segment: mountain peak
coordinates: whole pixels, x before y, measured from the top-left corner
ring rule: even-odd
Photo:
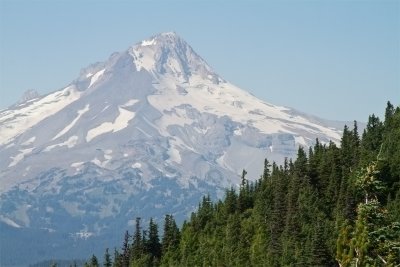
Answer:
[[[174,37],[178,37],[179,39],[179,35],[174,31],[169,31],[171,32],[163,32],[156,35],[157,36],[165,36]]]
[[[189,82],[191,77],[194,75],[198,75],[202,78],[212,79],[214,83],[222,82],[223,80],[214,73],[212,69],[192,48],[188,43],[175,32],[164,32],[153,36],[133,46],[129,49],[129,53],[133,58],[138,71],[144,69],[158,77],[171,77],[181,83]]]
[[[174,45],[177,43],[183,43],[187,44],[176,32],[164,32],[157,34],[139,43],[139,46],[149,46],[158,45],[165,46],[169,44],[170,45]]]
[[[163,39],[178,40],[183,40],[176,32],[172,31],[170,32],[162,32],[153,36],[155,38],[161,39],[165,38]]]
[[[24,103],[31,100],[38,98],[40,95],[37,91],[33,89],[29,89],[24,92],[22,96],[18,102],[19,104]]]

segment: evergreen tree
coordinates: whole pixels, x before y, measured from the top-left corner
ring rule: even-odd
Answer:
[[[111,255],[109,254],[109,250],[107,247],[105,253],[104,257],[104,261],[103,266],[106,267],[111,267],[112,265]]]
[[[198,234],[191,225],[191,224],[186,222],[183,224],[180,243],[180,258],[179,263],[183,266],[196,266],[195,257],[199,248]],[[177,259],[172,259],[171,253],[166,253],[168,257],[165,257],[164,251],[167,249],[163,249],[163,263],[169,263],[165,266],[173,266]],[[163,241],[163,245],[166,241]],[[178,263],[174,265],[179,265]]]
[[[271,173],[270,168],[271,166],[267,158],[265,158],[264,163],[264,169],[262,178],[264,179],[264,180],[269,178]]]
[[[123,267],[123,256],[119,253],[117,249],[114,249],[114,258],[113,267]],[[127,233],[126,231],[125,238],[127,234]],[[124,242],[125,244],[125,239]]]
[[[287,213],[287,205],[286,196],[288,188],[287,185],[287,177],[281,170],[275,169],[272,174],[270,188],[270,192],[271,198],[267,197],[267,202],[264,204],[269,208],[269,212],[267,211],[266,225],[268,233],[267,245],[268,265],[273,266],[279,266],[280,258],[283,252],[282,241],[282,234],[284,230]]]
[[[236,212],[237,211],[237,207],[238,197],[234,189],[232,187],[230,190],[226,190],[225,194],[224,209],[226,218],[229,214],[232,214]]]
[[[179,228],[178,228],[176,223],[172,215],[167,215],[165,216],[164,227],[164,234],[162,240],[161,246],[162,248],[163,262],[170,266],[171,262],[173,265],[177,263],[179,259],[179,255],[180,233]]]
[[[249,183],[247,179],[245,178],[247,174],[247,172],[248,171],[244,170],[242,172],[240,189],[238,198],[238,202],[237,206],[239,210],[239,212],[244,212],[244,211],[252,206],[251,200]]]
[[[388,213],[389,218],[390,216],[391,221],[395,221],[400,222],[400,190],[399,188],[396,194],[393,198],[393,200],[389,195],[388,205],[387,203]]]
[[[151,217],[149,224],[149,231],[148,240],[146,244],[146,248],[151,258],[151,262],[153,262],[153,264],[157,264],[159,261],[161,257],[161,245],[158,233],[158,227],[156,223],[155,224],[153,220]]]
[[[361,145],[361,155],[362,165],[365,166],[370,162],[376,159],[380,149],[382,143],[384,126],[383,125],[379,118],[374,115],[369,116],[367,125],[362,136]]]
[[[99,267],[99,264],[96,256],[94,255],[92,255],[90,262],[90,267]]]
[[[136,218],[135,230],[133,238],[132,248],[131,251],[132,253],[131,258],[136,260],[140,258],[143,254],[144,250],[143,243],[143,237],[142,233],[141,222],[140,224],[141,218],[139,217]]]
[[[363,193],[364,198],[363,202],[359,203],[357,210],[357,218],[355,222],[355,227],[351,236],[350,242],[350,246],[347,253],[343,251],[343,247],[338,247],[338,259],[342,266],[350,266],[347,264],[358,266],[369,266],[386,265],[393,266],[400,263],[400,252],[399,248],[400,242],[400,223],[397,222],[393,223],[388,222],[386,212],[378,201],[378,192],[384,189],[382,182],[377,179],[379,172],[377,166],[377,162],[372,162],[359,176],[357,182],[357,186]],[[342,257],[346,260],[341,262]],[[341,256],[346,254],[346,257]]]
[[[250,250],[250,261],[252,266],[263,266],[268,260],[267,253],[268,249],[267,244],[267,236],[266,227],[258,226],[258,228],[256,229],[252,244]]]
[[[392,105],[390,101],[388,101],[387,104],[385,111],[385,126],[386,128],[390,128],[391,127],[392,119],[395,113],[395,109],[393,105]]]
[[[305,254],[310,256],[306,261],[306,265],[309,266],[321,267],[326,266],[335,266],[332,258],[327,247],[327,239],[324,233],[324,229],[326,226],[325,221],[321,214],[316,214],[316,219],[313,224],[315,224],[311,228],[311,232],[308,238],[310,244],[309,251]]]
[[[393,110],[393,106],[392,106],[389,101],[386,113],[386,118],[384,123],[385,127],[383,131],[382,145],[381,145],[379,150],[380,166],[379,165],[381,172],[380,179],[386,183],[391,198],[394,199],[397,192],[400,188],[400,120],[400,106]],[[380,199],[381,201],[385,201],[387,199]]]
[[[126,231],[124,237],[123,245],[122,250],[122,254],[121,256],[120,263],[122,267],[129,267],[129,263],[131,255],[130,250],[129,239],[130,241],[130,236],[128,231]],[[115,258],[116,263],[117,262],[117,258]]]
[[[224,261],[227,266],[238,266],[237,258],[240,257],[240,250],[239,246],[241,237],[240,234],[241,228],[240,219],[239,215],[236,213],[229,216],[226,227],[225,231],[225,235],[224,242],[225,244],[223,249]]]

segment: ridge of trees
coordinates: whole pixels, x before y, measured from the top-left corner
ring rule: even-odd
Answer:
[[[212,202],[209,196],[204,196],[200,203],[197,211],[192,213],[190,219],[179,229],[172,215],[165,215],[163,237],[159,237],[158,225],[151,219],[147,230],[142,230],[141,219],[137,217],[135,230],[132,236],[126,231],[122,249],[115,249],[112,256],[106,249],[102,265],[106,267],[161,266],[339,266],[400,266],[400,109],[387,102],[384,122],[374,115],[369,116],[367,125],[360,138],[356,121],[351,130],[345,125],[340,147],[334,143],[322,144],[318,140],[308,153],[300,146],[295,162],[286,158],[282,167],[265,159],[264,172],[256,182],[249,182],[246,178],[246,170],[242,174],[242,181],[238,191],[233,188],[227,189],[223,200]],[[86,266],[100,266],[98,259],[93,255]]]

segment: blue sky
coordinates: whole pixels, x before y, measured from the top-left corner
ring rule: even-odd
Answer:
[[[288,106],[327,119],[366,121],[369,114],[375,113],[382,116],[387,100],[400,105],[400,1],[252,1],[103,1],[60,1],[46,0],[36,1],[0,0],[0,110],[17,101],[25,90],[34,89],[44,94],[64,87],[78,76],[80,69],[94,62],[106,60],[112,52],[125,50],[131,45],[160,32],[175,31],[183,38],[225,79],[270,103]]]

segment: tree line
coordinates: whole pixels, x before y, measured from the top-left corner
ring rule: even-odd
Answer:
[[[295,161],[288,159],[280,166],[265,159],[263,173],[257,181],[251,182],[246,179],[246,171],[243,169],[241,185],[238,190],[231,188],[226,190],[225,199],[214,202],[207,195],[200,201],[197,211],[192,213],[189,219],[179,229],[172,215],[165,215],[162,238],[160,237],[158,225],[151,219],[147,228],[143,229],[140,218],[136,218],[136,225],[132,235],[127,231],[121,248],[113,251],[106,250],[102,263],[94,256],[84,265],[94,267],[173,266],[339,266],[400,266],[400,110],[388,101],[383,122],[375,115],[369,116],[367,126],[360,137],[356,121],[351,129],[345,125],[339,147],[333,142],[323,144],[316,140],[315,145],[307,151],[300,147]]]

